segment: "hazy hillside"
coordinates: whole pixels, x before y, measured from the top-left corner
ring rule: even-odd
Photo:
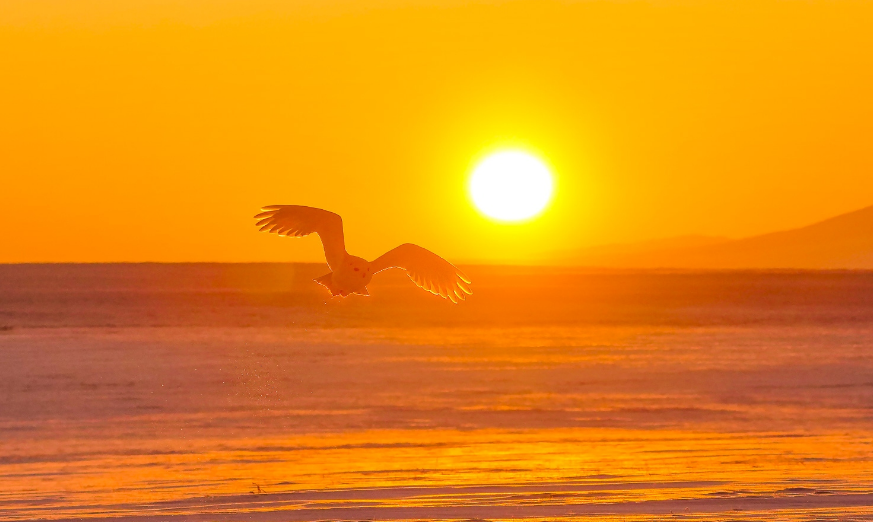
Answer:
[[[573,263],[590,266],[633,268],[750,268],[873,269],[873,206],[842,215],[806,227],[735,240],[696,237],[699,244],[688,244],[688,239],[676,238],[677,245],[669,245],[669,240],[632,245],[600,247],[579,252],[573,259]]]

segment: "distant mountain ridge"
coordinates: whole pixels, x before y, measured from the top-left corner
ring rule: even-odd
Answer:
[[[586,249],[572,256],[572,264],[596,267],[627,268],[745,269],[873,269],[873,205],[859,210],[831,218],[805,227],[734,240],[701,236],[687,236],[632,245],[611,245]]]

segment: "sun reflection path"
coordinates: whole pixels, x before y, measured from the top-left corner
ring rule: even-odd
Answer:
[[[500,338],[483,331],[459,332],[455,342],[437,342],[445,332],[255,330],[162,330],[157,345],[155,333],[141,330],[23,332],[3,337],[2,349],[11,362],[38,344],[46,358],[6,377],[0,386],[15,387],[0,422],[0,518],[9,520],[130,517],[156,521],[171,515],[239,520],[583,518],[596,514],[604,520],[651,520],[653,516],[680,514],[687,520],[840,519],[873,520],[873,426],[869,420],[868,347],[873,331],[805,332],[795,326],[789,329],[602,330],[507,329]],[[831,372],[845,382],[853,370],[858,385],[822,386],[822,374]],[[21,394],[28,395],[18,415],[9,416]],[[766,359],[759,356],[761,342],[774,348]],[[176,373],[148,366],[159,359]],[[80,358],[61,357],[75,348]],[[313,387],[312,378],[331,386]]]
[[[31,454],[31,462],[4,463],[0,480],[2,515],[10,519],[83,517],[99,508],[104,516],[147,514],[174,515],[233,512],[254,514],[266,510],[280,510],[289,516],[299,510],[300,519],[390,517],[399,512],[418,518],[441,518],[446,513],[464,517],[484,511],[497,518],[510,514],[542,516],[600,513],[654,514],[692,507],[705,511],[803,508],[872,514],[873,468],[869,433],[846,433],[810,436],[760,433],[743,435],[587,428],[581,429],[507,431],[495,430],[458,431],[393,430],[290,437],[276,439],[111,441],[78,441],[50,461]],[[6,445],[4,455],[16,453]],[[830,448],[824,459],[822,448]]]

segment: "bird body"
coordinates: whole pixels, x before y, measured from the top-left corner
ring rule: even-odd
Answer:
[[[375,274],[384,270],[394,268],[404,269],[417,286],[457,303],[472,294],[470,279],[452,264],[427,249],[408,243],[398,246],[371,262],[359,257],[348,254],[345,248],[341,216],[334,213],[316,208],[297,205],[273,205],[264,207],[255,217],[260,230],[290,237],[300,237],[315,233],[321,238],[326,260],[332,271],[314,280],[326,287],[332,295],[345,297],[352,294],[369,295],[367,287]]]
[[[366,285],[372,280],[373,273],[371,272],[370,263],[364,259],[359,257],[346,254],[344,261],[334,270],[314,280],[324,286],[331,292],[332,296],[340,295],[344,297],[351,294],[369,295]]]

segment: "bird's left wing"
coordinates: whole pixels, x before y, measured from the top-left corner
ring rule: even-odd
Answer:
[[[300,237],[315,233],[320,236],[328,265],[334,270],[342,263],[346,254],[344,239],[342,219],[339,215],[322,209],[297,205],[271,205],[262,207],[262,212],[254,216],[257,220],[256,226],[260,227],[260,231],[272,232],[291,237]]]
[[[374,274],[383,270],[391,268],[400,268],[406,270],[409,277],[421,288],[457,303],[473,293],[470,287],[471,280],[460,270],[444,259],[430,251],[414,244],[403,244],[387,252],[372,262],[371,266]]]

